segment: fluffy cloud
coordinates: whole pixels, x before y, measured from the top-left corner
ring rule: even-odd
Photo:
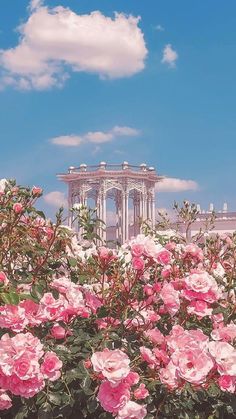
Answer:
[[[165,178],[157,184],[156,189],[157,192],[181,192],[189,190],[193,190],[194,191],[198,190],[199,186],[198,186],[197,182],[196,182],[192,180],[187,180],[175,178]]]
[[[51,206],[58,208],[61,207],[67,208],[67,200],[64,193],[59,191],[53,191],[46,194],[44,196],[44,201]]]
[[[138,25],[141,18],[116,12],[113,18],[104,16],[100,11],[95,11],[89,14],[78,15],[69,8],[59,6],[51,9],[43,5],[41,0],[31,0],[29,7],[30,15],[27,21],[18,27],[19,37],[19,42],[16,47],[0,51],[1,87],[12,85],[17,88],[26,90],[31,89],[43,90],[56,86],[61,86],[69,76],[68,71],[94,73],[103,78],[117,78],[131,76],[144,69],[147,50],[142,32]]]
[[[118,137],[131,137],[139,135],[140,133],[138,130],[130,127],[122,126],[115,126],[109,131],[105,132],[99,131],[89,132],[85,134],[81,135],[72,135],[60,136],[50,139],[51,143],[61,146],[73,147],[77,147],[84,143],[88,142],[98,144],[110,142]]]
[[[171,68],[175,67],[177,59],[178,59],[178,53],[172,48],[171,44],[167,44],[164,49],[163,52],[162,64],[163,63],[168,64]]]

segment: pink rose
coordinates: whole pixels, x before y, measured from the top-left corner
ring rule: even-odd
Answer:
[[[42,194],[42,188],[35,186],[33,186],[32,191],[32,195],[36,195],[34,196],[38,195],[37,196]]]
[[[16,203],[13,205],[13,209],[16,214],[17,214],[21,213],[23,209],[23,205],[20,203]]]
[[[147,362],[149,365],[149,367],[153,369],[156,365],[160,365],[159,364],[155,356],[150,349],[143,346],[141,348],[140,346],[140,351],[142,360]]]
[[[15,360],[13,372],[22,380],[27,380],[31,378],[32,378],[39,373],[39,364],[37,359],[33,356],[30,359],[29,354],[30,353],[24,353],[24,354]]]
[[[233,342],[236,337],[236,324],[232,323],[231,323],[227,325],[227,326],[214,329],[211,333],[211,335],[213,339],[218,341],[221,340],[226,341],[230,342],[229,341]]]
[[[44,357],[43,363],[42,363],[41,367],[41,371],[45,378],[47,378],[51,381],[54,381],[58,379],[61,375],[60,371],[58,371],[62,368],[62,364],[63,365],[61,361],[54,352],[47,352]]]
[[[164,249],[160,251],[157,255],[157,261],[162,264],[164,265],[168,265],[170,263],[171,257],[171,253],[166,249]]]
[[[233,346],[226,342],[210,342],[209,345],[209,351],[213,358],[215,358],[215,359],[219,373],[222,375],[236,376],[236,350]]]
[[[120,409],[116,418],[117,419],[144,419],[147,414],[146,406],[143,406],[137,403],[132,401],[128,401],[125,406],[121,409]]]
[[[159,375],[160,381],[164,384],[171,390],[178,388],[178,387],[180,384],[180,380],[177,373],[177,368],[171,360],[166,367],[161,369],[160,370]]]
[[[50,332],[52,336],[56,339],[64,339],[66,336],[66,331],[63,327],[58,324],[56,324],[51,328]]]
[[[144,336],[149,339],[152,343],[160,345],[165,341],[164,335],[158,330],[160,329],[154,328],[152,329],[150,329],[144,332]]]
[[[190,314],[194,314],[200,319],[206,316],[211,316],[213,309],[209,308],[208,303],[202,300],[194,300],[189,304],[187,308],[187,312]]]
[[[227,391],[231,393],[234,393],[236,389],[236,377],[228,376],[230,375],[222,375],[218,380],[219,387],[220,387],[222,391]]]
[[[205,351],[201,349],[196,347],[197,348],[188,348],[175,351],[172,355],[172,360],[177,369],[178,375],[185,380],[193,384],[201,384],[206,381],[207,376],[209,372],[213,369],[214,363],[212,359],[209,354]]]
[[[149,392],[146,387],[145,384],[141,383],[138,388],[134,391],[134,397],[139,400],[144,399],[148,396],[149,396]]]
[[[184,297],[190,300],[196,299],[203,300],[207,302],[212,303],[216,301],[220,298],[221,294],[217,284],[214,278],[206,272],[200,272],[198,273],[194,273],[190,275],[185,278],[185,282],[186,290],[183,290]]]
[[[143,255],[144,250],[144,246],[143,244],[135,243],[133,244],[132,244],[131,248],[131,252],[134,258],[135,257],[139,257]]]
[[[102,372],[103,376],[107,378],[107,380],[114,384],[118,383],[129,374],[130,370],[129,363],[130,365],[130,361],[128,357],[125,353],[118,349],[110,350],[106,348],[102,351],[94,353],[91,358],[92,365],[95,372]]]
[[[185,255],[183,256],[190,256],[197,259],[199,261],[203,260],[204,257],[202,249],[197,246],[197,245],[193,243],[189,243],[185,248]]]
[[[123,383],[117,384],[119,385],[113,386],[109,381],[105,381],[100,385],[97,398],[104,410],[113,413],[117,413],[119,409],[120,409],[128,402],[130,398],[130,394],[129,390],[125,384]]]
[[[10,398],[5,391],[0,389],[0,410],[2,410],[9,409],[12,405],[12,403]]]
[[[134,257],[132,260],[132,267],[136,270],[140,271],[144,269],[145,264],[143,259],[142,258]]]
[[[4,272],[0,271],[0,284],[2,284],[6,285],[10,282],[9,281],[7,277]]]
[[[25,313],[25,309],[22,307],[15,305],[6,304],[6,305],[0,307],[0,327],[3,328],[8,328],[15,332],[19,332],[24,330],[24,328],[28,325],[28,321]]]
[[[130,371],[128,375],[121,381],[129,387],[134,386],[132,385],[138,384],[138,383],[140,379],[140,377],[138,373]]]
[[[164,284],[160,293],[160,297],[161,297],[164,303],[165,307],[171,316],[175,315],[178,311],[180,307],[180,303],[179,296],[180,292],[175,290],[172,284],[170,283],[164,283]]]

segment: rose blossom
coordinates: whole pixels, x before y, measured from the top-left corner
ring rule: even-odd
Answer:
[[[158,253],[156,257],[157,261],[163,265],[168,265],[170,262],[171,257],[171,253],[168,250],[163,248],[163,250],[162,250]]]
[[[146,387],[145,384],[141,383],[138,388],[134,391],[134,397],[139,400],[144,399],[149,395],[149,392]]]
[[[50,329],[50,331],[51,335],[56,339],[64,339],[66,336],[66,330],[61,326],[57,323]]]
[[[42,188],[35,186],[33,186],[32,191],[31,191],[33,195],[41,195],[42,193]]]
[[[227,325],[227,326],[214,329],[211,333],[211,335],[213,339],[218,341],[220,340],[229,341],[234,341],[232,340],[236,339],[236,325],[233,323],[231,323]]]
[[[2,410],[9,409],[12,405],[11,399],[10,398],[4,390],[0,389],[0,410]]]
[[[132,244],[131,248],[131,252],[134,258],[135,257],[139,257],[143,255],[144,250],[144,246],[143,244],[135,243],[133,244]]]
[[[180,384],[180,380],[177,373],[177,368],[173,363],[171,360],[166,367],[161,369],[160,368],[159,375],[160,381],[164,384],[170,389],[172,390],[178,388],[179,384]]]
[[[187,312],[190,314],[194,314],[201,319],[202,318],[206,316],[210,316],[212,313],[213,309],[209,308],[207,302],[206,302],[202,300],[194,300],[189,304],[187,308]]]
[[[2,284],[6,285],[10,282],[9,281],[7,277],[4,272],[0,271],[0,284]]]
[[[61,375],[60,371],[58,371],[62,368],[62,364],[63,365],[61,361],[54,352],[50,351],[52,352],[48,352],[45,354],[43,362],[41,366],[41,371],[45,378],[47,378],[51,381],[54,381],[58,379]]]
[[[139,270],[139,271],[144,269],[145,264],[143,259],[139,257],[134,257],[132,261],[132,265],[135,270]]]
[[[119,409],[120,409],[128,402],[130,398],[130,394],[129,390],[125,384],[121,383],[115,386],[112,386],[112,385],[109,381],[105,381],[100,385],[97,398],[104,410],[113,413],[117,413]]]
[[[101,372],[111,383],[116,384],[128,375],[130,371],[130,366],[129,368],[130,361],[128,357],[125,353],[118,349],[110,350],[106,348],[102,351],[96,352],[92,355],[91,360],[95,372]]]
[[[234,377],[227,375],[223,375],[219,377],[218,381],[219,387],[220,387],[222,391],[227,391],[231,393],[234,393],[236,389],[236,377]]]
[[[154,329],[150,329],[144,332],[144,336],[149,339],[152,343],[161,345],[160,344],[164,343],[165,338],[163,334],[160,332],[158,328],[152,328]]]
[[[117,419],[144,419],[147,414],[146,405],[143,406],[137,403],[132,401],[128,401],[125,406],[121,409],[120,409],[116,418]]]
[[[17,214],[21,213],[23,209],[23,205],[20,203],[16,203],[13,205],[13,209],[16,214]]]
[[[130,371],[128,375],[121,381],[129,387],[134,386],[132,385],[138,384],[138,383],[140,379],[140,377],[138,373],[131,371]]]
[[[196,299],[205,301],[211,303],[215,302],[219,299],[221,294],[216,281],[213,277],[206,272],[195,273],[191,274],[185,278],[185,282],[186,290],[183,290],[184,297],[190,300]]]
[[[161,297],[164,303],[165,307],[171,316],[175,315],[178,311],[180,307],[179,292],[180,291],[176,291],[171,283],[164,283],[164,284],[160,293],[160,297]]]
[[[175,351],[172,355],[172,360],[174,364],[177,368],[178,375],[185,380],[191,383],[196,384],[200,384],[205,381],[208,374],[212,369],[214,367],[214,363],[212,359],[209,354],[205,351],[199,348],[192,348],[194,349],[188,348]]]
[[[236,376],[236,350],[233,346],[226,342],[221,341],[219,342],[210,342],[209,345],[209,351],[210,353],[215,359],[219,373],[222,375]]]

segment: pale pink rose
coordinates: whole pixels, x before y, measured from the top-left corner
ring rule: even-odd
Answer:
[[[179,296],[180,292],[175,290],[172,284],[170,283],[164,283],[164,284],[160,293],[160,296],[164,303],[166,309],[169,313],[171,316],[175,315],[178,311],[180,307],[180,303]]]
[[[160,345],[163,343],[164,343],[165,339],[164,335],[158,330],[160,329],[154,328],[152,329],[150,329],[144,332],[144,336],[149,339],[152,343]]]
[[[143,244],[135,243],[133,244],[132,244],[131,248],[131,252],[134,258],[135,257],[139,257],[143,255],[144,250],[144,246]]]
[[[23,331],[28,324],[28,320],[27,320],[24,308],[23,308],[19,306],[7,304],[8,305],[1,306],[0,309],[0,327],[3,328],[8,328],[15,332],[18,332]]]
[[[96,295],[91,292],[87,290],[84,290],[84,297],[86,306],[88,306],[91,310],[94,315],[101,306],[102,306],[102,302],[96,297]]]
[[[167,279],[170,277],[171,272],[171,268],[170,266],[166,266],[166,267],[162,269],[161,274],[162,278]]]
[[[199,348],[185,348],[187,349],[176,350],[172,355],[172,360],[177,369],[178,375],[183,379],[191,383],[196,385],[201,384],[205,382],[208,374],[214,367],[214,363],[212,359],[209,354],[205,351]]]
[[[202,249],[197,246],[196,244],[192,243],[189,244],[185,246],[185,250],[184,257],[189,256],[190,256],[198,260],[198,261],[202,261],[204,257]]]
[[[31,194],[36,196],[37,194],[37,196],[41,195],[43,191],[42,188],[35,186],[34,185],[31,192],[33,193]]]
[[[45,382],[44,382],[42,374],[37,374],[37,376],[31,379],[23,381],[18,376],[14,375],[8,378],[8,383],[7,388],[15,395],[17,395],[26,398],[30,398],[32,397],[41,391],[45,386]]]
[[[172,328],[170,335],[166,337],[166,341],[169,349],[173,352],[178,349],[193,348],[200,348],[206,350],[207,350],[208,346],[209,340],[208,336],[203,333],[202,330],[198,329],[184,330],[181,326],[177,325]]]
[[[135,270],[139,270],[140,271],[144,269],[145,264],[143,259],[142,258],[134,257],[132,260],[132,266]]]
[[[180,384],[180,380],[177,373],[177,368],[173,363],[171,360],[166,367],[161,369],[160,368],[159,375],[160,381],[164,384],[171,390],[178,388],[178,387]]]
[[[64,277],[57,278],[52,281],[50,285],[51,288],[55,288],[57,290],[61,293],[66,293],[68,289],[70,289],[73,285],[73,284],[70,278],[66,276],[62,276]]]
[[[15,359],[13,371],[21,380],[27,380],[33,378],[38,374],[40,370],[38,361],[34,356],[30,357],[28,352],[26,352],[18,358]]]
[[[206,316],[211,316],[213,309],[209,308],[208,303],[202,300],[194,300],[189,304],[187,308],[187,312],[190,314],[194,314],[200,319]]]
[[[98,253],[100,258],[104,260],[105,260],[109,259],[110,253],[110,249],[109,249],[106,247],[102,247],[104,246],[100,247],[99,248]]]
[[[144,293],[148,296],[150,296],[154,294],[153,286],[149,284],[146,284],[143,288]]]
[[[9,281],[6,275],[3,271],[0,271],[0,284],[2,284],[6,285],[10,282]]]
[[[12,402],[10,398],[7,393],[3,390],[0,389],[0,410],[3,410],[8,409],[12,406]]]
[[[55,324],[50,330],[50,332],[51,336],[55,338],[56,339],[63,339],[65,338],[67,333],[66,334],[66,330],[63,327],[58,324]]]
[[[37,326],[41,324],[42,323],[41,318],[40,320],[38,316],[39,310],[39,304],[36,303],[31,300],[25,300],[19,303],[19,307],[23,308],[25,311],[25,316],[28,322],[29,326]]]
[[[61,369],[63,365],[61,361],[54,352],[46,352],[43,362],[41,366],[41,371],[44,377],[44,378],[48,378],[50,381],[54,381],[58,379],[61,375],[60,370]]]
[[[131,371],[130,371],[128,375],[122,380],[122,382],[130,387],[136,384],[138,384],[138,383],[140,379],[140,377],[138,373]]]
[[[166,244],[165,247],[167,250],[171,251],[175,250],[176,246],[176,243],[174,242],[170,242]]]
[[[232,323],[231,323],[227,325],[227,326],[214,329],[211,333],[211,335],[213,339],[218,341],[221,340],[229,342],[233,342],[235,338],[236,340],[236,324]]]
[[[235,393],[236,389],[236,377],[234,377],[227,375],[223,375],[219,377],[218,381],[219,387],[220,387],[222,391],[226,391],[231,393]]]
[[[136,312],[138,312],[137,316],[132,319],[128,319],[124,321],[124,325],[128,328],[133,327],[137,328],[143,326],[143,325],[147,325],[157,321],[161,318],[160,317],[154,310],[146,308],[141,310],[140,311],[138,306],[135,307]]]
[[[202,300],[212,303],[216,301],[220,298],[221,294],[217,284],[214,278],[206,272],[200,272],[198,273],[194,273],[190,275],[185,278],[185,282],[186,290],[183,290],[183,294],[185,298],[191,300],[195,299]]]
[[[150,368],[154,369],[156,365],[160,365],[159,364],[155,356],[150,349],[143,346],[141,348],[140,346],[140,351],[142,360],[147,362]]]
[[[153,352],[155,355],[156,359],[157,359],[159,364],[162,364],[167,365],[170,359],[169,356],[165,350],[157,348],[155,348],[154,347]]]
[[[119,385],[113,386],[109,381],[105,381],[100,385],[97,398],[101,405],[104,410],[112,413],[116,413],[129,401],[130,397],[130,392],[126,385],[123,383],[117,384]]]
[[[209,351],[215,360],[217,365],[217,368],[220,374],[223,375],[236,376],[236,350],[233,346],[226,342],[221,341],[219,342],[210,342],[209,345]]]
[[[145,384],[141,383],[138,388],[134,391],[134,397],[138,400],[145,399],[148,395],[149,397],[149,392],[146,387]]]
[[[125,353],[118,349],[110,350],[106,348],[102,351],[94,353],[91,358],[92,365],[95,372],[101,372],[111,383],[116,384],[128,375],[130,371],[130,366],[129,368],[130,361],[128,357]]]
[[[128,401],[125,406],[121,409],[120,409],[116,418],[117,419],[144,419],[147,414],[146,405],[144,406],[132,401]]]
[[[158,253],[156,257],[157,261],[163,265],[168,265],[170,262],[171,258],[171,254],[168,250],[163,248],[163,250],[162,250]]]
[[[23,209],[23,205],[20,203],[15,203],[13,206],[13,211],[17,214],[21,213]]]

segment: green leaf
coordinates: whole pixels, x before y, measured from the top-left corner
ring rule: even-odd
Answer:
[[[87,404],[87,408],[90,413],[94,413],[98,407],[99,405],[96,399],[91,399],[89,400],[88,400]]]
[[[48,396],[48,400],[53,404],[57,406],[60,406],[62,401],[62,395],[58,393],[49,393]]]
[[[9,292],[11,293],[2,293],[0,294],[1,296],[2,301],[6,304],[12,304],[17,305],[19,303],[20,299],[18,294],[14,292]]]
[[[69,258],[68,259],[69,265],[72,267],[76,267],[77,265],[77,259],[76,259],[72,257],[71,257]]]
[[[35,284],[32,286],[31,293],[31,294],[33,298],[36,298],[40,301],[43,296],[44,292],[44,286],[41,284]]]

